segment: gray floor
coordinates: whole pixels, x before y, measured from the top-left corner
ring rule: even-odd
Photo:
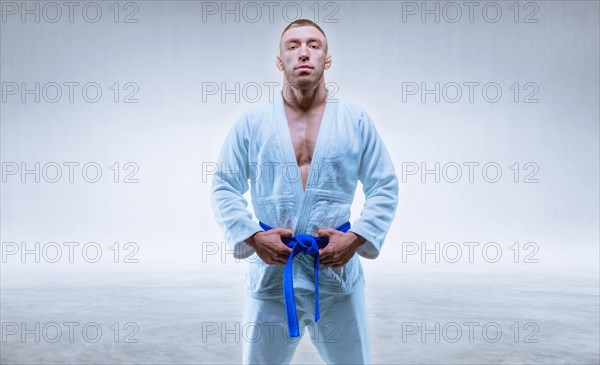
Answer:
[[[243,297],[239,274],[210,276],[196,272],[87,275],[2,275],[1,307],[2,327],[1,364],[193,364],[240,363],[244,330],[241,324]],[[597,274],[535,274],[411,273],[389,274],[372,272],[367,275],[367,300],[373,364],[599,364],[599,284]],[[306,335],[301,341],[292,363],[323,363]],[[73,337],[69,340],[69,328],[73,328]],[[87,338],[81,331],[87,325]],[[59,328],[62,336],[56,337]]]

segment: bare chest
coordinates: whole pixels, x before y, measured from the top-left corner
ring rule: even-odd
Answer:
[[[300,114],[286,108],[286,116],[296,160],[300,168],[306,167],[310,167],[318,137],[324,111],[324,108],[319,108],[308,113]]]

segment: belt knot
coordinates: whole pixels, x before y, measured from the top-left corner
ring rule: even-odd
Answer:
[[[286,237],[282,237],[282,242],[292,249],[285,266],[283,280],[284,298],[288,323],[288,333],[289,337],[299,337],[299,328],[295,303],[293,283],[293,272],[292,268],[293,258],[300,253],[314,255],[315,298],[315,323],[320,319],[318,280],[318,271],[320,263],[320,256],[319,249],[328,245],[328,237],[318,237],[302,234],[296,236]],[[350,223],[348,221],[335,229],[339,231],[346,232],[350,229]],[[259,221],[260,226],[266,231],[273,228]]]

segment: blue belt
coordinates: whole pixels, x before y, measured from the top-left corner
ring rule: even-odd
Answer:
[[[299,337],[299,328],[294,295],[292,263],[294,257],[299,253],[315,255],[314,265],[315,287],[315,323],[320,319],[318,284],[318,273],[320,262],[320,254],[318,249],[327,246],[329,241],[327,237],[315,237],[308,235],[297,235],[299,236],[281,237],[282,242],[293,249],[287,261],[284,271],[283,283],[285,304],[288,323],[288,333],[289,337]],[[339,231],[346,232],[350,229],[350,222],[346,222],[335,229]],[[273,228],[259,221],[260,226],[266,231]]]

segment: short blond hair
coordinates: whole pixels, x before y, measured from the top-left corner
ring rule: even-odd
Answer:
[[[325,38],[327,38],[324,32],[320,26],[314,22],[308,19],[297,19],[289,24],[283,31],[281,35],[282,37],[285,32],[291,28],[296,27],[307,26],[311,26],[315,28],[322,33]]]

